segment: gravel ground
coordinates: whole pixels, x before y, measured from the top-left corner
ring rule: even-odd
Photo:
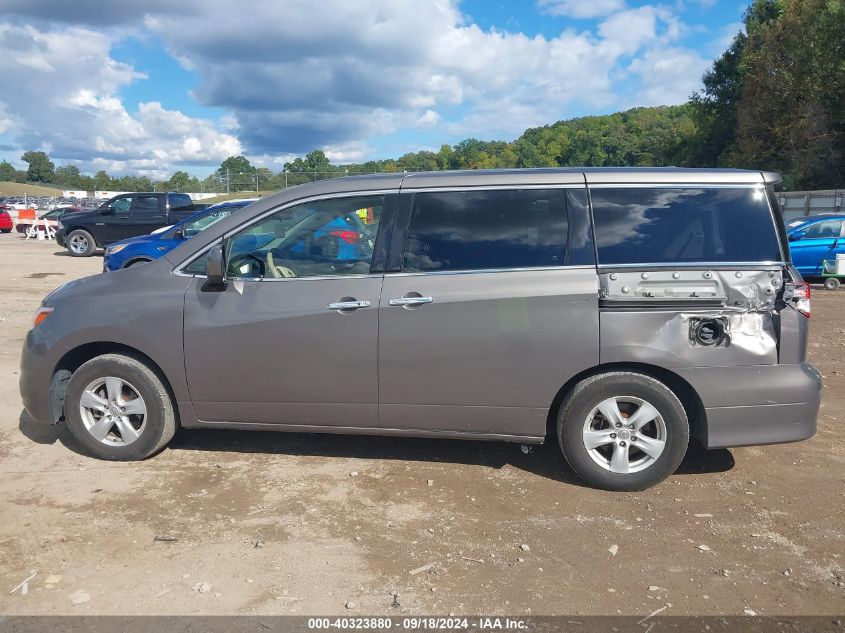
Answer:
[[[40,298],[61,283],[100,271],[102,258],[70,259],[52,242],[21,241],[15,234],[0,236],[0,377],[0,614],[534,614],[645,614],[669,604],[663,615],[768,614],[840,614],[845,604],[845,444],[842,427],[845,292],[814,294],[810,357],[826,377],[818,435],[800,444],[712,451],[692,450],[678,473],[656,488],[635,495],[600,492],[578,484],[551,442],[524,456],[515,444],[216,431],[183,431],[162,454],[141,463],[108,463],[83,456],[63,427],[38,426],[22,411],[17,384],[20,347]],[[26,595],[9,590],[34,573]]]

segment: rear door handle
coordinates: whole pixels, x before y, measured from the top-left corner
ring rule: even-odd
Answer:
[[[365,300],[360,301],[356,300],[350,300],[348,301],[343,301],[330,303],[326,306],[328,310],[349,311],[353,311],[362,308],[370,307],[371,303]]]
[[[433,297],[427,296],[428,297],[418,296],[406,296],[406,297],[390,299],[388,302],[388,306],[413,306],[432,303],[434,302]]]

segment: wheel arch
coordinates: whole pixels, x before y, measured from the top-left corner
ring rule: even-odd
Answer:
[[[144,263],[154,261],[153,259],[147,256],[135,256],[123,264],[122,268],[127,268],[135,264],[140,263]]]
[[[73,373],[86,362],[96,357],[106,354],[120,354],[134,359],[148,366],[162,382],[171,400],[178,427],[179,423],[178,408],[172,385],[158,363],[148,355],[136,348],[120,343],[101,341],[82,344],[72,349],[62,356],[55,366],[51,379],[50,394],[51,411],[54,422],[60,421],[64,416],[64,403],[68,382]]]
[[[706,445],[707,429],[706,412],[702,401],[698,394],[689,382],[679,375],[665,368],[645,363],[629,362],[616,362],[598,365],[583,371],[570,378],[560,389],[555,396],[550,407],[547,420],[547,436],[555,437],[557,432],[557,416],[564,398],[571,392],[577,383],[586,378],[600,374],[617,371],[626,371],[639,373],[653,378],[663,383],[673,391],[681,402],[687,415],[690,427],[690,436]]]

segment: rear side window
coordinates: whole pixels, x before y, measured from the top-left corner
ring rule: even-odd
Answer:
[[[428,192],[415,194],[403,256],[403,272],[426,272],[528,267],[548,267],[592,263],[594,259],[586,207],[586,193],[582,190],[537,189],[489,191]]]
[[[168,194],[168,197],[171,210],[177,210],[193,209],[193,204],[189,195],[185,194]]]
[[[159,204],[158,197],[154,196],[136,195],[133,200],[131,209],[133,213],[159,213]]]
[[[743,262],[782,261],[778,237],[763,189],[753,188],[599,188],[591,190],[598,262],[602,265]]]

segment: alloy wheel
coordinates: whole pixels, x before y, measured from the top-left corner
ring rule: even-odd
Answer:
[[[71,249],[76,253],[84,253],[88,250],[89,244],[88,239],[81,235],[77,235],[70,238],[69,242]]]
[[[131,444],[139,438],[143,432],[146,424],[147,409],[143,398],[135,387],[122,378],[111,376],[95,379],[83,391],[79,404],[81,417],[86,430],[98,441],[109,446],[123,446]]]
[[[589,456],[602,468],[617,474],[627,474],[643,471],[655,463],[665,449],[667,438],[667,428],[664,420],[659,411],[651,404],[643,399],[632,396],[616,396],[604,400],[594,407],[585,421],[582,433],[583,442]]]

